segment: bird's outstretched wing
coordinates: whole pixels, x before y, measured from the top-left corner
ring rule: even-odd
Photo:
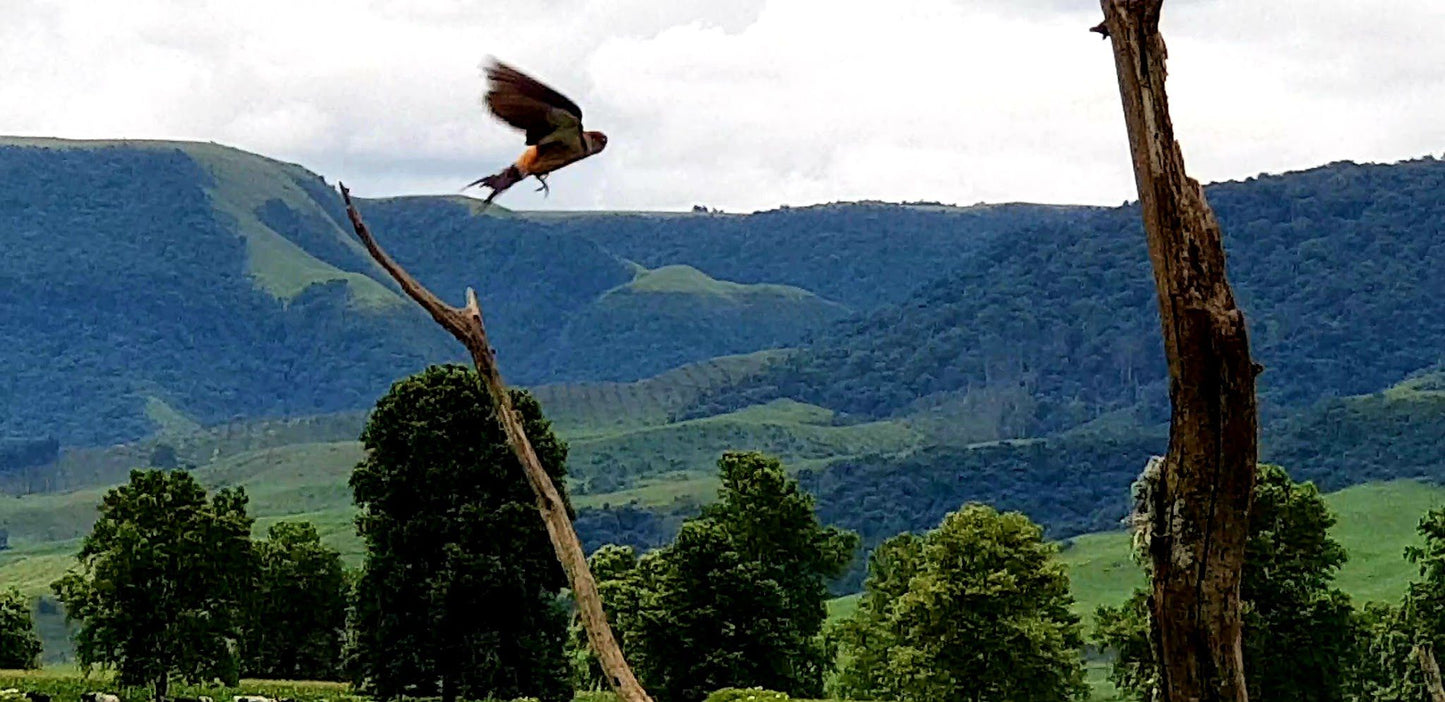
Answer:
[[[526,145],[534,145],[550,134],[560,129],[581,129],[582,111],[573,101],[555,90],[505,64],[494,60],[486,71],[490,87],[484,99],[490,111],[501,120],[526,132]]]

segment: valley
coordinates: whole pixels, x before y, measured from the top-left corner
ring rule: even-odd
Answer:
[[[865,551],[898,532],[926,530],[967,501],[1025,512],[1063,546],[1081,615],[1121,600],[1139,579],[1120,528],[1132,482],[1148,457],[1164,451],[1168,402],[1153,289],[1135,207],[844,203],[752,213],[480,213],[468,197],[404,197],[362,201],[368,222],[400,262],[453,302],[476,286],[508,380],[533,392],[569,448],[568,485],[585,545],[658,546],[717,492],[715,462],[724,449],[756,449],[777,456],[812,494],[823,521],[859,532]],[[362,454],[357,439],[372,404],[393,382],[430,364],[461,361],[461,352],[405,301],[353,240],[330,183],[301,167],[212,144],[0,139],[0,338],[0,522],[10,546],[0,553],[0,583],[38,597],[68,565],[103,493],[137,467],[190,468],[206,488],[244,486],[259,531],[281,519],[308,519],[352,565],[360,558],[347,479]],[[1400,556],[1423,512],[1440,504],[1445,458],[1445,224],[1445,164],[1429,157],[1390,165],[1338,164],[1208,187],[1228,237],[1230,264],[1261,364],[1262,458],[1322,487],[1340,520],[1333,533],[1350,553],[1339,584],[1358,601],[1396,599],[1413,572]],[[861,556],[833,592],[855,592],[864,574]],[[64,654],[54,615],[45,624],[51,659]]]

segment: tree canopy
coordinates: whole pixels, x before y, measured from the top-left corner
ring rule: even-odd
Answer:
[[[718,501],[684,522],[674,542],[638,559],[630,548],[604,547],[592,556],[594,574],[624,648],[645,686],[660,702],[696,702],[722,687],[761,687],[804,698],[821,696],[825,671],[832,666],[831,654],[819,636],[826,617],[827,581],[844,571],[859,543],[855,534],[819,524],[811,499],[774,459],[755,452],[728,452],[718,462],[722,483]],[[582,660],[580,637],[574,635],[574,649]]]
[[[14,588],[0,592],[0,669],[27,669],[39,667],[39,659],[42,649],[42,645],[35,629],[29,602],[19,591]]]
[[[349,483],[361,512],[356,523],[367,550],[352,615],[352,676],[363,690],[382,699],[439,695],[446,700],[533,697],[549,702],[570,701],[572,693],[564,651],[568,617],[557,596],[566,581],[537,513],[533,495],[493,413],[493,404],[472,368],[450,365],[434,367],[398,382],[378,402],[361,437],[369,455],[355,468]],[[543,466],[560,486],[565,470],[566,446],[554,437],[536,402],[525,392],[513,391],[513,403]]]
[[[1246,678],[1251,699],[1314,702],[1340,701],[1346,695],[1357,643],[1357,626],[1348,597],[1334,585],[1335,574],[1348,558],[1342,546],[1327,534],[1335,519],[1312,483],[1296,483],[1278,466],[1260,465],[1258,471],[1240,594],[1245,606],[1243,644]],[[1140,699],[1148,699],[1158,676],[1148,636],[1147,593],[1138,589],[1122,607],[1100,607],[1094,639],[1103,647],[1113,650],[1117,656],[1110,676],[1115,684]]]
[[[340,555],[336,550],[322,544],[315,526],[308,522],[283,521],[271,526],[266,539],[254,543],[256,561],[255,588],[248,596],[241,640],[241,674],[251,678],[290,680],[335,680],[341,677],[341,649],[346,620],[348,586]]]
[[[131,473],[129,483],[108,491],[99,505],[99,517],[81,545],[77,566],[52,585],[69,618],[80,623],[75,637],[79,662],[86,668],[97,665],[114,669],[121,686],[151,685],[158,697],[165,698],[172,677],[195,683],[216,679],[235,685],[240,670],[234,653],[245,594],[252,586],[251,518],[246,513],[247,499],[243,489],[221,489],[211,496],[185,471],[138,470]]]
[[[890,699],[908,702],[943,700],[1038,702],[1080,699],[1087,694],[1078,652],[1083,642],[1064,565],[1057,560],[1057,547],[1043,540],[1042,529],[1018,512],[1001,514],[989,506],[970,504],[948,515],[936,529],[920,536],[906,532],[883,543],[870,557],[868,578],[857,611],[830,632],[844,657],[836,693],[852,699]]]

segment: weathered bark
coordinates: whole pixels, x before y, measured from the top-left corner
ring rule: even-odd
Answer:
[[[1170,373],[1171,423],[1168,453],[1150,503],[1152,583],[1152,617],[1161,676],[1160,698],[1167,702],[1247,701],[1241,644],[1240,583],[1258,453],[1255,378],[1261,368],[1251,361],[1244,317],[1236,306],[1226,276],[1221,230],[1198,182],[1187,176],[1179,146],[1174,137],[1165,88],[1166,47],[1158,29],[1163,0],[1100,0],[1106,20],[1093,30],[1111,38],[1147,240],[1157,286],[1162,330]]]
[[[1445,702],[1445,684],[1442,684],[1442,675],[1436,659],[1429,644],[1419,644],[1414,647],[1413,652],[1424,675],[1427,688],[1433,702]]]
[[[536,497],[538,507],[557,556],[566,573],[591,645],[611,685],[623,702],[652,702],[636,679],[612,632],[583,550],[557,489],[541,465],[525,433],[519,416],[513,409],[510,396],[496,364],[494,352],[489,343],[476,295],[469,287],[466,292],[467,306],[460,309],[447,305],[415,280],[380,247],[363,221],[345,186],[339,184],[351,223],[370,254],[395,280],[405,292],[466,347],[495,405],[496,415]]]

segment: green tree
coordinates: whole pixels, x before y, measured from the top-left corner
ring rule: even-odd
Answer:
[[[1418,658],[1418,650],[1429,650],[1438,660],[1445,645],[1445,508],[1429,511],[1421,520],[1417,529],[1422,539],[1421,545],[1408,547],[1404,557],[1418,568],[1419,577],[1411,582],[1400,606],[1368,604],[1362,616],[1364,633],[1355,671],[1352,699],[1373,702],[1416,702],[1430,699]]]
[[[1417,659],[1417,647],[1428,642],[1428,638],[1421,629],[1419,621],[1409,604],[1411,597],[1407,594],[1404,607],[1380,603],[1367,603],[1359,615],[1361,642],[1348,679],[1346,699],[1352,702],[1429,702],[1430,698],[1426,686],[1425,677]]]
[[[241,640],[241,673],[250,678],[294,680],[336,680],[341,676],[341,645],[346,622],[347,583],[339,552],[322,544],[314,524],[282,521],[270,527],[267,539],[255,543],[257,569],[255,588],[248,599]]]
[[[608,544],[595,551],[588,559],[589,568],[595,580],[610,623],[620,646],[627,652],[626,633],[638,627],[645,589],[638,558],[633,547]],[[569,631],[568,652],[573,671],[575,687],[582,690],[599,691],[609,688],[605,674],[592,651],[580,618],[574,617]],[[637,662],[635,655],[629,660],[635,667]]]
[[[566,656],[567,612],[557,596],[566,582],[536,509],[535,499],[493,413],[493,405],[474,370],[459,365],[435,366],[397,383],[378,402],[361,437],[369,453],[352,474],[350,484],[361,512],[356,523],[367,550],[352,609],[349,639],[351,675],[360,688],[379,698],[441,696],[444,700],[533,697],[550,702],[572,699]],[[513,402],[541,462],[556,484],[562,484],[567,447],[555,438],[536,401],[525,392],[513,391]]]
[[[42,644],[36,633],[28,599],[15,588],[0,592],[0,669],[29,669],[39,667],[39,657],[42,650]]]
[[[218,679],[233,685],[239,677],[235,649],[242,598],[254,582],[247,499],[242,489],[222,489],[208,500],[206,492],[187,471],[132,470],[128,484],[107,491],[99,506],[99,517],[78,552],[78,565],[52,586],[70,619],[78,621],[77,653],[83,668],[99,665],[116,669],[119,686],[152,685],[157,698],[165,698],[172,677],[195,683]]]
[[[1348,558],[1343,548],[1327,534],[1335,520],[1313,483],[1294,483],[1278,465],[1259,466],[1240,594],[1244,605],[1243,653],[1250,698],[1291,702],[1329,702],[1345,699],[1359,631],[1348,597],[1333,585],[1335,574]],[[1117,686],[1147,700],[1158,677],[1149,640],[1147,594],[1140,589],[1120,608],[1101,607],[1097,614],[1096,643],[1117,653],[1111,677]]]
[[[1057,558],[1057,546],[1043,540],[1042,529],[1019,512],[1001,514],[989,506],[970,504],[946,516],[938,528],[921,536],[906,533],[881,544],[870,557],[869,574],[857,611],[830,631],[846,660],[837,682],[838,694],[845,697],[920,702],[943,700],[1034,702],[1081,699],[1087,694],[1078,652],[1083,642],[1065,568]]]
[[[630,549],[604,548],[593,556],[601,589],[622,643],[645,686],[661,702],[694,702],[724,687],[762,687],[800,697],[819,697],[833,656],[819,635],[826,617],[827,583],[846,569],[859,542],[855,534],[819,525],[811,496],[801,491],[777,460],[758,453],[726,452],[719,462],[722,483],[718,501],[684,523],[674,542],[637,560]]]

